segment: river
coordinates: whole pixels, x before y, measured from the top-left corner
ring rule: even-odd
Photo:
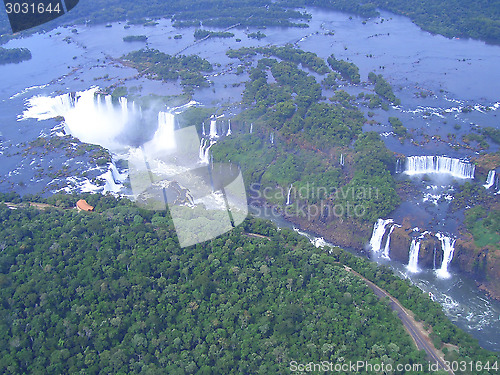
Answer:
[[[57,120],[20,119],[26,108],[26,101],[36,95],[52,97],[70,92],[87,90],[93,86],[105,88],[119,81],[138,96],[156,95],[160,96],[177,95],[183,91],[178,82],[166,83],[136,77],[137,71],[114,61],[124,54],[147,46],[171,54],[184,50],[182,54],[196,54],[217,65],[209,77],[214,86],[197,90],[193,99],[205,106],[218,107],[239,102],[248,73],[237,75],[236,69],[240,62],[225,55],[227,49],[248,46],[282,45],[290,43],[325,58],[331,54],[359,65],[363,82],[370,71],[383,75],[393,86],[401,104],[386,111],[374,108],[374,118],[379,124],[365,126],[365,130],[373,130],[383,134],[385,143],[392,151],[407,155],[433,155],[437,153],[459,158],[472,158],[478,150],[453,147],[453,142],[440,140],[453,133],[457,139],[478,126],[499,127],[498,112],[500,98],[497,85],[500,80],[500,47],[473,40],[448,39],[422,31],[407,18],[383,12],[380,17],[363,23],[361,18],[340,13],[309,8],[312,17],[309,29],[269,27],[262,31],[267,35],[261,41],[248,38],[247,34],[256,30],[234,29],[235,37],[227,39],[211,39],[194,44],[193,28],[174,29],[169,20],[162,20],[154,27],[135,25],[125,29],[125,23],[113,23],[111,27],[99,26],[62,27],[46,33],[9,41],[4,47],[25,47],[31,50],[33,59],[22,63],[0,66],[2,81],[0,88],[0,191],[16,190],[22,194],[39,192],[59,178],[58,184],[73,189],[80,189],[83,184],[74,182],[82,175],[97,176],[105,172],[107,167],[95,168],[84,155],[68,157],[64,150],[27,150],[27,143],[41,136],[60,133],[62,126]],[[407,274],[403,265],[391,262],[396,272],[435,295],[452,321],[476,337],[483,347],[500,351],[500,304],[486,298],[475,286],[474,282],[454,274],[447,280],[439,280],[430,269],[417,274]],[[413,141],[400,142],[390,133],[389,116],[398,116],[408,128],[415,129]],[[371,88],[361,84],[341,87],[350,93],[371,92]],[[147,44],[141,42],[125,43],[122,38],[128,35],[148,35]],[[74,178],[62,180],[51,172],[67,167]],[[406,210],[417,210],[423,199],[417,197]],[[498,146],[490,144],[489,152],[498,150]],[[448,229],[453,232],[457,225],[450,225]],[[181,40],[173,37],[182,34]]]

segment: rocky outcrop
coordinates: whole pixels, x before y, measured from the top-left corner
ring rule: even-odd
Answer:
[[[393,232],[391,236],[391,247],[390,256],[392,260],[397,260],[405,264],[408,264],[409,258],[409,249],[411,241],[411,238],[409,234],[412,230],[406,229],[404,227],[396,227]]]
[[[443,254],[440,241],[433,235],[427,233],[421,241],[420,247],[419,258],[419,266],[426,268],[434,268],[442,264]]]
[[[480,288],[490,295],[493,298],[500,300],[500,251],[491,245],[481,248],[476,245],[473,240],[471,235],[465,235],[457,240],[455,246],[455,255],[452,263],[462,271],[467,273],[475,279],[478,283]]]

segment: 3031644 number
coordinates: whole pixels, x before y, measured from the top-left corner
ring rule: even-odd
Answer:
[[[12,31],[15,33],[21,31],[40,25],[53,20],[63,15],[73,8],[78,4],[79,0],[4,0],[6,12],[8,16]]]
[[[26,14],[31,13],[36,14],[34,13],[42,14],[46,12],[51,13],[53,12],[58,13],[64,12],[62,8],[61,8],[59,3],[56,3],[53,8],[52,3],[49,3],[46,5],[40,2],[39,4],[33,3],[21,3],[17,2],[13,3],[9,2],[5,4],[7,14],[15,13],[20,14],[18,13]]]

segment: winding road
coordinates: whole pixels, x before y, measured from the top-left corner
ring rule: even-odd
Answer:
[[[382,299],[387,297],[390,300],[389,305],[397,314],[419,350],[425,350],[425,351],[432,362],[438,363],[439,369],[446,370],[450,375],[455,375],[451,369],[447,369],[443,359],[435,348],[430,342],[430,341],[419,329],[412,315],[392,296],[387,292],[346,265],[343,265],[346,270],[354,274],[365,281],[368,286],[372,289],[378,298]]]

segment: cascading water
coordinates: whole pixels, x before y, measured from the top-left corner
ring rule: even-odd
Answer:
[[[231,121],[229,118],[228,123],[228,130],[226,136],[230,136],[232,134],[231,127]]]
[[[125,97],[119,99],[120,108],[115,108],[111,96],[98,93],[98,88],[94,87],[85,91],[65,94],[54,97],[35,96],[28,100],[26,109],[21,117],[22,119],[33,118],[40,120],[45,120],[57,117],[63,117],[66,133],[70,134],[85,143],[96,144],[109,149],[115,149],[120,147],[117,137],[125,131],[127,125],[134,122],[140,115],[129,110],[130,106]]]
[[[151,141],[147,142],[147,149],[153,153],[162,152],[169,150],[172,150],[176,148],[175,131],[175,116],[173,113],[165,112],[158,112],[158,127]]]
[[[386,228],[388,224],[393,223],[393,219],[378,219],[376,223],[374,225],[372,236],[370,240],[370,246],[372,251],[376,253],[380,252],[381,248],[382,245],[381,245],[383,237],[386,231]]]
[[[216,138],[218,137],[217,130],[217,126],[216,119],[215,115],[213,115],[210,122],[210,132],[209,134],[210,138]]]
[[[205,129],[205,125],[203,122],[202,127],[202,136],[205,137],[206,135]]]
[[[407,158],[406,167],[404,173],[410,175],[428,174],[430,173],[447,174],[457,178],[468,179],[474,179],[475,165],[458,159],[442,156],[411,156]]]
[[[449,278],[450,276],[448,271],[448,267],[451,262],[453,258],[454,252],[454,247],[456,239],[446,236],[438,232],[436,236],[441,242],[443,253],[443,259],[442,264],[440,268],[436,270],[436,274],[441,278]]]
[[[270,136],[270,143],[273,144],[274,144],[274,133],[271,133]]]
[[[250,128],[250,129],[249,133],[252,134],[253,132],[253,123],[251,123]]]
[[[199,155],[200,163],[205,164],[209,164],[210,158],[210,153],[209,151],[212,146],[216,143],[215,141],[206,139],[202,139],[201,144],[200,142]]]
[[[291,198],[292,186],[291,184],[288,190],[286,205],[289,205],[291,202]]]
[[[397,225],[395,224],[393,225],[392,225],[390,230],[387,236],[387,238],[385,246],[382,257],[388,259],[390,259],[390,238],[392,233],[394,229]]]
[[[419,272],[418,264],[418,260],[420,245],[420,238],[414,239],[416,238],[414,238],[411,243],[409,253],[409,262],[407,266],[407,268],[410,272],[415,273]]]
[[[495,183],[496,170],[490,170],[488,174],[486,182],[483,186],[487,189],[491,188]]]
[[[344,166],[344,157],[342,153],[340,156],[340,162],[339,162],[341,166]]]

